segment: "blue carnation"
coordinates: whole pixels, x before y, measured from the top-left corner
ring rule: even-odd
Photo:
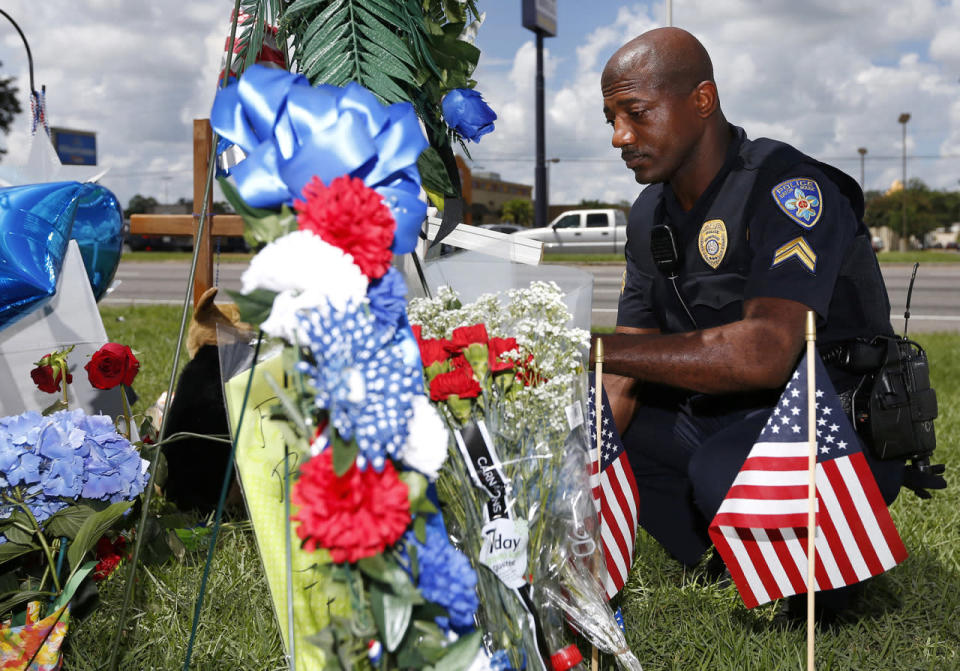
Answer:
[[[496,113],[486,104],[479,93],[471,89],[453,89],[443,98],[442,105],[443,116],[448,125],[455,129],[461,136],[476,143],[484,135],[494,130],[494,122],[497,117]]]
[[[317,365],[301,362],[299,369],[309,377],[316,392],[316,406],[328,410],[331,422],[341,436],[347,440],[356,439],[359,449],[357,464],[363,470],[369,462],[379,472],[384,468],[386,456],[396,456],[406,443],[409,422],[413,415],[413,396],[422,392],[422,374],[420,368],[412,363],[402,338],[396,338],[397,328],[386,326],[361,307],[351,305],[344,312],[317,309],[299,316],[301,326],[308,338],[308,346]]]
[[[405,315],[406,299],[406,287],[401,273],[392,266],[383,277],[370,283],[367,293],[370,304],[370,310],[378,322],[382,322],[384,327],[396,328]]]
[[[451,627],[461,633],[474,627],[474,616],[479,604],[476,588],[477,577],[466,556],[453,547],[449,541],[441,514],[437,513],[427,518],[426,531],[426,543],[421,543],[412,530],[405,533],[404,540],[407,546],[415,547],[419,572],[417,585],[425,599],[444,607],[447,611]]]

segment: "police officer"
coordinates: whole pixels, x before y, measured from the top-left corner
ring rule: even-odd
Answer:
[[[783,143],[767,139],[752,140],[724,118],[708,52],[691,34],[677,28],[662,28],[642,34],[619,49],[607,63],[601,78],[604,114],[613,131],[612,142],[640,184],[649,184],[633,205],[628,226],[625,275],[615,335],[605,337],[605,383],[640,491],[640,523],[677,559],[692,567],[711,545],[706,530],[802,354],[806,311],[816,311],[818,346],[892,333],[889,302],[863,219],[863,194],[853,179]],[[893,502],[903,481],[903,461],[878,462],[864,450],[886,502]],[[827,367],[838,393],[856,383],[854,377]]]

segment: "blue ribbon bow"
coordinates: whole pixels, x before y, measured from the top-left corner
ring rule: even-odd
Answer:
[[[247,157],[231,170],[241,196],[252,207],[274,208],[302,197],[303,188],[315,175],[327,185],[336,177],[347,174],[362,179],[367,186],[379,192],[398,224],[391,250],[398,254],[413,252],[426,211],[426,203],[419,199],[420,177],[416,163],[421,152],[428,146],[412,104],[405,102],[382,106],[371,92],[353,81],[343,88],[326,85],[312,87],[304,76],[253,64],[244,73],[240,80],[217,92],[211,113],[211,126],[221,136],[243,149]]]

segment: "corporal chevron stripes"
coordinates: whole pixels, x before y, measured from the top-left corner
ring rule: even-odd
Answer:
[[[795,258],[812,273],[815,273],[817,260],[817,256],[814,251],[801,235],[782,246],[775,251],[771,268],[779,266],[791,258]]]

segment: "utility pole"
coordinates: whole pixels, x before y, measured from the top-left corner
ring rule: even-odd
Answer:
[[[900,251],[908,251],[907,209],[907,184],[906,161],[906,125],[911,117],[910,113],[901,113],[897,121],[902,125],[902,231],[902,235],[900,245]]]
[[[860,156],[860,185],[862,190],[865,190],[865,156],[868,152],[867,147],[859,147],[857,150]]]
[[[524,0],[522,8],[522,22],[524,27],[536,33],[536,75],[535,108],[536,143],[535,154],[535,227],[546,226],[548,201],[545,153],[545,125],[543,59],[543,37],[556,36],[557,22],[556,0]]]

